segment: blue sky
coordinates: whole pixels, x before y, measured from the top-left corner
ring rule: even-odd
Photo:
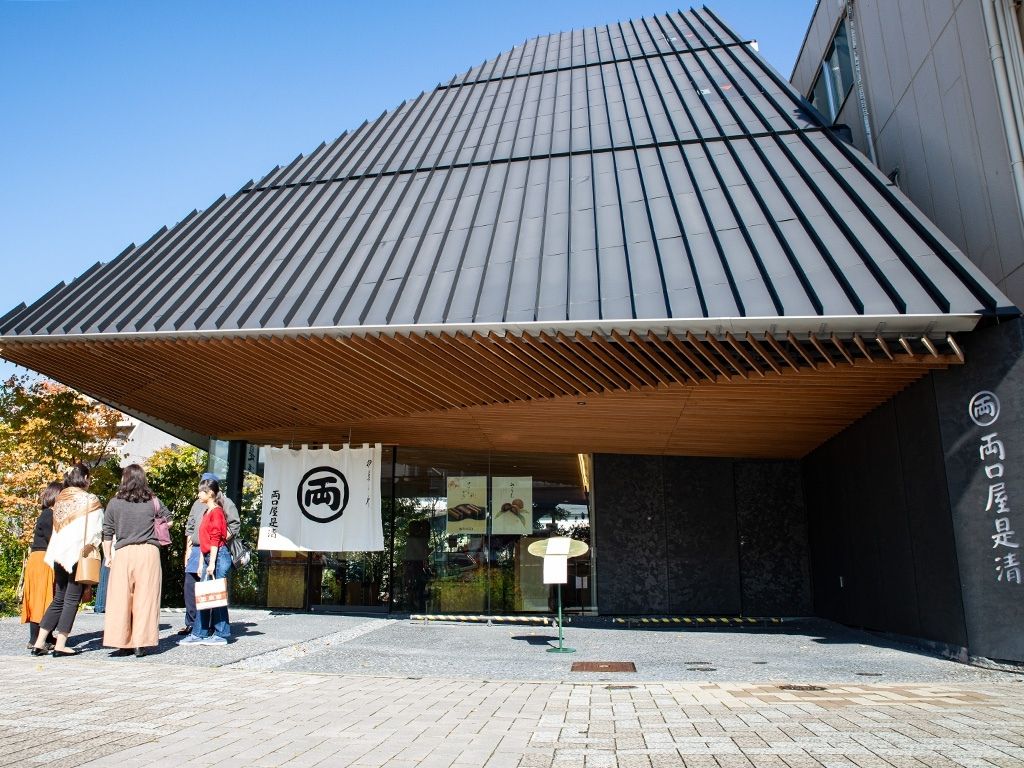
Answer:
[[[372,117],[531,37],[676,9],[656,2],[590,0],[504,3],[466,2],[371,3],[318,0],[121,0],[0,0],[0,150],[5,178],[0,187],[0,315],[21,301],[30,302],[61,280],[70,280],[96,262],[111,260],[131,242],[141,243],[163,225],[171,226],[194,208],[204,209],[217,198]],[[816,0],[719,0],[710,6],[741,35],[759,40],[761,54],[788,78]],[[0,361],[0,376],[16,370]]]

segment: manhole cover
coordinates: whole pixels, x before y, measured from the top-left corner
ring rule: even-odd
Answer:
[[[574,662],[571,667],[571,671],[576,672],[637,672],[633,662]]]
[[[686,671],[697,672],[713,672],[717,669],[713,667],[708,667],[688,667]]]
[[[795,691],[823,691],[828,690],[823,686],[800,684],[785,684],[777,686],[780,690]]]
[[[876,677],[883,676],[882,673],[872,672],[856,672],[855,674],[859,676]]]

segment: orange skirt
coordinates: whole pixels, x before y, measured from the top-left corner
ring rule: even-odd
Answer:
[[[46,610],[53,598],[54,590],[54,570],[44,562],[45,551],[32,551],[29,556],[25,571],[24,594],[21,611],[21,622],[40,622]]]

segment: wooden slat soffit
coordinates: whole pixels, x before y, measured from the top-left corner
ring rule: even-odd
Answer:
[[[954,338],[785,335],[662,333],[436,334],[138,339],[5,343],[2,355],[92,395],[199,433],[260,443],[304,442],[337,443],[350,439],[436,447],[447,445],[495,450],[594,451],[752,456],[799,456],[926,373],[964,360]]]

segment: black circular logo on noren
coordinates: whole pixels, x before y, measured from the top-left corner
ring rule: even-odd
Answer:
[[[309,470],[302,478],[297,487],[297,500],[300,511],[308,519],[317,523],[329,523],[341,517],[349,501],[349,488],[345,476],[337,469],[326,465]]]

